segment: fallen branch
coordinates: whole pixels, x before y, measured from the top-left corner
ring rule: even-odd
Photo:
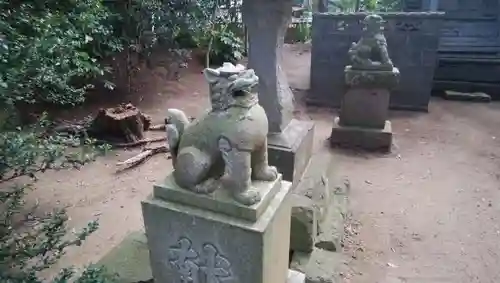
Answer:
[[[151,125],[149,128],[150,131],[163,131],[165,130],[165,126],[167,125],[163,124],[158,124],[156,125]]]
[[[156,154],[162,153],[166,153],[170,152],[170,149],[165,145],[161,146],[159,146],[151,148],[144,148],[142,152],[137,155],[122,162],[120,162],[116,164],[119,169],[120,170],[129,169],[136,166],[140,164],[152,156]]]
[[[109,142],[109,143],[112,147],[119,148],[133,147],[142,145],[154,142],[166,141],[167,139],[167,137],[157,137],[155,138],[148,138],[133,142],[125,143],[117,143]]]

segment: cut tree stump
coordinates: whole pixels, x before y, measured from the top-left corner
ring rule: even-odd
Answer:
[[[113,108],[101,109],[93,121],[91,125],[92,132],[103,139],[108,140],[121,141],[127,143],[134,143],[145,139],[144,132],[148,130],[151,125],[151,118],[147,115],[141,112],[138,108],[131,104],[125,104]]]

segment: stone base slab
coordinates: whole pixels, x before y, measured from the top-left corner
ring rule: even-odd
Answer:
[[[447,100],[461,101],[476,102],[483,102],[487,103],[491,102],[491,96],[485,93],[480,92],[466,93],[454,91],[450,91],[446,90],[444,94],[443,98]]]
[[[105,270],[108,274],[116,276],[116,283],[136,283],[140,282],[155,283],[151,270],[150,264],[149,253],[146,237],[143,231],[135,231],[126,236],[123,240],[101,259],[96,265],[96,266],[105,268]],[[289,269],[286,283],[305,283],[305,274],[298,271]]]
[[[335,119],[330,138],[330,145],[335,146],[354,148],[359,148],[372,151],[378,151],[378,150],[387,152],[390,151],[392,143],[392,130],[390,121],[386,121],[384,129],[375,129],[356,127],[344,127],[339,125],[339,119],[337,116]]]
[[[281,174],[274,182],[252,181],[252,190],[260,191],[261,201],[253,205],[249,206],[241,204],[234,200],[230,193],[227,189],[220,188],[210,194],[199,194],[179,187],[175,182],[173,175],[169,175],[163,183],[154,186],[154,191],[153,196],[156,198],[187,205],[225,214],[231,216],[251,221],[256,221],[265,210],[269,204],[281,188],[282,182]]]
[[[289,124],[282,133],[276,134],[270,134],[268,137],[268,156],[269,164],[277,167],[278,171],[283,175],[283,179],[295,185],[304,173],[309,163],[312,154],[314,137],[314,123],[310,121],[303,121],[292,119]]]
[[[151,267],[156,283],[176,283],[186,279],[190,282],[216,282],[221,281],[244,283],[269,283],[286,282],[289,262],[290,200],[291,183],[283,182],[280,190],[270,202],[267,208],[255,222],[237,218],[203,209],[150,197],[141,203],[150,256]]]

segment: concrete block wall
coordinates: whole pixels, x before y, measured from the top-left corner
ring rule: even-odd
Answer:
[[[444,15],[444,13],[436,12],[400,12],[396,13],[379,13],[387,21],[385,30],[390,55],[395,65],[399,68],[401,75],[400,85],[391,93],[391,109],[400,109],[427,111],[437,59],[437,51],[439,44],[439,37]],[[309,104],[339,107],[345,89],[343,68],[350,63],[347,54],[352,42],[358,41],[361,35],[363,26],[361,21],[368,14],[364,13],[317,13],[313,15],[312,34],[311,71],[311,88],[306,99]]]

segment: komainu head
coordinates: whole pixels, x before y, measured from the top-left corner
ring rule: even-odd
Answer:
[[[251,91],[258,84],[259,80],[253,69],[247,69],[241,64],[234,65],[230,63],[224,63],[222,67],[215,69],[207,68],[203,71],[210,88],[210,96],[213,110],[216,111],[226,109],[242,100],[256,100],[258,96]]]

